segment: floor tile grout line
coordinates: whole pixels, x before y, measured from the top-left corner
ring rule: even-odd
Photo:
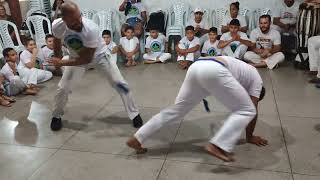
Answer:
[[[289,152],[287,143],[285,135],[285,130],[284,132],[283,124],[281,119],[278,105],[275,93],[272,75],[271,76],[271,71],[269,71],[269,74],[271,82],[272,89],[274,101],[275,102],[276,110],[278,114],[278,118],[280,122],[280,126],[284,142],[285,148],[286,148],[287,156],[290,168],[292,180],[294,180],[292,164]]]
[[[50,147],[46,147],[36,146],[28,145],[18,144],[4,143],[0,143],[0,145],[13,146],[22,147],[26,147],[38,149],[46,149],[50,150],[48,149],[53,150],[58,150],[58,148]]]
[[[37,173],[37,171],[39,171],[45,164],[49,162],[49,161],[54,155],[58,153],[59,149],[55,149],[57,150],[53,153],[44,161],[32,172],[30,176],[25,179],[28,180],[33,176],[33,175]]]

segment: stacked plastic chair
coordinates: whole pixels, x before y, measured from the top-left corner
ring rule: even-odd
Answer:
[[[51,18],[51,14],[52,10],[51,8],[51,4],[50,0],[30,0],[30,4],[29,8],[32,9],[39,9],[46,13],[48,18]]]
[[[216,27],[218,30],[218,34],[221,34],[221,28],[223,21],[223,20],[226,15],[228,10],[224,8],[219,8],[217,9],[216,9],[211,12],[212,22],[212,26]]]
[[[11,21],[0,20],[0,35],[2,42],[2,48],[6,48],[11,47],[15,49],[18,53],[24,50],[24,47],[21,41],[17,27],[14,23],[10,22]],[[15,45],[13,39],[12,41],[11,35],[8,28],[10,25],[14,30],[16,39],[18,43],[18,45]]]
[[[27,18],[26,23],[28,27],[29,30],[31,30],[31,26],[33,26],[35,33],[36,34],[30,33],[32,38],[36,41],[38,47],[43,47],[41,46],[46,45],[45,39],[46,35],[43,25],[43,21],[44,23],[45,21],[48,26],[49,34],[52,34],[51,25],[51,23],[49,19],[45,17],[39,15],[35,15]]]
[[[182,2],[178,2],[174,4],[173,4],[170,10],[168,23],[167,30],[167,37],[174,36],[179,36],[183,37],[185,33],[184,30],[184,29],[186,25],[189,14],[189,6],[186,4]]]
[[[91,19],[91,21],[96,13],[96,11],[87,9],[82,9],[81,12],[82,12],[82,16],[88,19]]]
[[[115,19],[117,16],[115,11],[111,9],[106,9],[108,10],[103,10],[96,13],[93,17],[93,20],[99,27],[101,33],[103,30],[107,30],[111,31],[111,36],[113,40],[113,33],[117,30],[118,30],[116,23],[116,22],[120,22],[116,19]]]

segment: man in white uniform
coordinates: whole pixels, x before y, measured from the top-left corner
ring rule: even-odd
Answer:
[[[231,110],[231,114],[226,120],[224,124],[205,148],[208,153],[224,161],[233,161],[233,158],[230,154],[234,148],[240,137],[242,132],[246,129],[248,142],[261,146],[267,145],[267,141],[260,137],[252,135],[254,130],[257,118],[257,109],[258,101],[262,99],[264,95],[263,83],[258,71],[254,67],[234,58],[225,56],[218,57],[207,57],[201,58],[191,65],[177,97],[174,105],[168,107],[156,115],[137,131],[134,136],[127,141],[127,145],[137,151],[137,153],[145,153],[146,149],[141,145],[153,134],[161,128],[172,122],[180,120],[207,96],[213,95],[227,107]]]
[[[287,32],[288,33],[293,33],[295,30],[296,23],[299,10],[299,2],[297,2],[294,0],[284,0],[284,3],[280,5],[279,9],[278,9],[273,21],[273,22],[275,26],[273,27],[281,33]]]
[[[121,97],[130,119],[133,120],[133,126],[137,128],[143,125],[143,123],[128,87],[127,83],[122,76],[115,62],[113,61],[109,61],[109,57],[107,54],[107,48],[100,35],[98,26],[90,20],[82,17],[79,8],[75,3],[68,1],[61,5],[62,19],[58,19],[53,22],[53,33],[56,38],[54,52],[55,56],[49,62],[50,65],[54,65],[56,67],[66,66],[64,73],[59,83],[57,94],[55,98],[55,105],[51,125],[51,129],[56,132],[62,128],[62,123],[61,118],[64,112],[64,108],[68,100],[68,96],[76,82],[80,80],[88,67],[95,65],[103,70],[112,86],[117,90]],[[70,52],[70,58],[66,60],[62,60],[61,42],[63,42]]]

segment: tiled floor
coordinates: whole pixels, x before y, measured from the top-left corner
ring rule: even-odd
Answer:
[[[161,131],[155,135],[145,145],[150,148],[146,155],[137,155],[130,149],[125,146],[125,142],[135,131],[122,106],[122,102],[116,93],[109,85],[102,75],[94,70],[88,72],[83,80],[72,93],[64,115],[65,127],[61,132],[53,132],[49,129],[50,117],[56,85],[59,80],[57,77],[43,85],[41,93],[35,97],[17,97],[18,102],[11,108],[0,108],[0,180],[7,180],[110,180],[210,180],[214,179],[225,180],[235,179],[240,180],[260,179],[265,180],[320,180],[320,90],[307,83],[308,76],[301,71],[296,70],[291,66],[286,66],[272,71],[266,70],[260,70],[268,93],[259,108],[259,118],[256,133],[267,138],[270,144],[262,148],[247,144],[239,144],[235,150],[236,163],[224,163],[208,155],[203,151],[203,147],[221,124],[228,113],[227,109],[213,97],[208,98],[211,108],[214,112],[209,114],[204,111],[200,104],[182,120]],[[123,74],[132,88],[135,100],[140,108],[142,116],[146,121],[163,108],[173,103],[176,95],[184,78],[185,71],[179,70],[174,63],[155,65],[140,65],[129,69],[121,68]]]

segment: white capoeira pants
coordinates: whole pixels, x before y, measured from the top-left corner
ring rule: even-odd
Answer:
[[[245,53],[244,58],[245,61],[257,64],[263,62],[261,61],[265,61],[269,69],[273,69],[276,65],[284,61],[285,57],[283,53],[282,52],[278,52],[265,59],[261,58],[261,56],[252,51],[249,51]]]
[[[204,98],[210,95],[213,95],[233,112],[231,114],[227,119],[221,128],[209,142],[228,152],[232,152],[235,145],[239,139],[242,133],[246,128],[248,124],[256,115],[256,110],[247,92],[225,67],[218,63],[210,61],[198,61],[191,65],[188,71],[185,79],[177,97],[174,105],[168,107],[156,115],[137,131],[134,135],[141,144],[142,144],[153,134],[161,128],[172,122],[180,120],[200,102]]]
[[[164,62],[170,59],[171,58],[171,54],[169,53],[160,53],[162,54],[154,53],[147,53],[143,55],[143,59],[146,60],[151,60],[156,61],[159,56],[159,61]]]
[[[26,67],[23,67],[18,69],[19,74],[24,83],[28,85],[30,84],[37,85],[38,83],[42,83],[51,79],[53,75],[52,74],[50,71],[47,71],[39,69],[34,68],[30,69]]]
[[[5,85],[6,92],[8,96],[15,96],[19,94],[25,90],[26,89],[26,85],[19,76],[15,76],[11,79],[10,83],[9,81],[6,87]]]
[[[244,55],[247,51],[248,47],[246,45],[240,44],[234,52],[232,50],[230,46],[231,45],[229,45],[222,49],[222,54],[226,56],[229,56],[234,58],[241,59],[245,56]]]
[[[310,71],[318,71],[317,77],[320,78],[320,36],[315,36],[308,39],[308,45],[309,61]]]
[[[193,61],[199,58],[201,55],[199,51],[198,51],[194,53],[189,53],[185,56],[178,56],[177,61],[181,61],[184,60],[189,61]],[[181,43],[178,45],[180,49],[186,49],[186,47],[182,44]],[[190,44],[190,47],[188,48],[192,48],[196,46],[198,44]]]
[[[130,91],[126,92],[121,88],[118,87],[118,83],[128,88],[128,85],[121,74],[114,59],[109,60],[110,56],[106,57],[104,56],[95,60],[91,63],[85,66],[66,66],[62,77],[58,85],[58,89],[55,98],[55,104],[52,116],[60,119],[64,113],[64,109],[68,101],[68,96],[71,91],[72,93],[72,88],[77,84],[75,83],[80,82],[87,68],[94,66],[101,69],[106,75],[106,77],[113,88],[117,90],[121,97],[126,110],[130,119],[133,120],[139,113],[139,112],[135,104]]]

